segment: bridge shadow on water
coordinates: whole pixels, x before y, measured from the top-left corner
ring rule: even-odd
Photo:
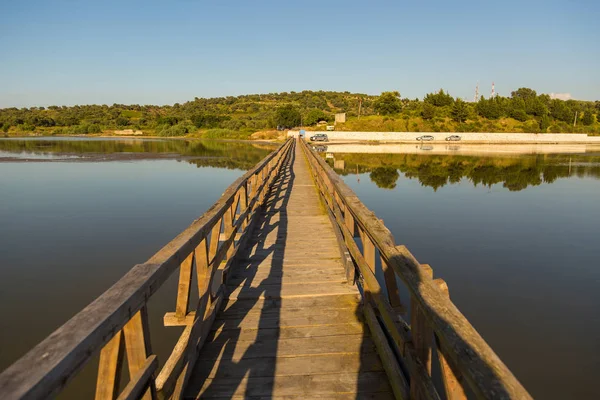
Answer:
[[[282,297],[286,253],[291,245],[288,241],[291,228],[297,241],[297,225],[289,226],[288,213],[291,192],[296,176],[293,167],[297,155],[292,151],[266,200],[245,252],[240,254],[233,268],[228,285],[229,299],[219,313],[206,343],[201,351],[186,391],[185,398],[290,398],[377,399],[390,398],[387,383],[381,381],[382,369],[372,342],[365,337],[365,329],[353,325],[353,332],[343,332],[348,321],[339,321],[337,309],[306,309],[306,305],[315,299]],[[320,341],[332,340],[333,331],[344,338],[336,346],[340,353],[323,355]],[[315,230],[314,236],[301,239],[318,241],[319,232]],[[297,216],[298,208],[295,202],[289,210]],[[355,312],[362,321],[362,309],[357,305]],[[375,394],[376,387],[384,388],[387,393]],[[309,336],[313,339],[308,347],[306,340]],[[377,374],[374,382],[372,374]]]

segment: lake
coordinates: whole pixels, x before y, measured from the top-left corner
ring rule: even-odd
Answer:
[[[535,398],[598,398],[600,394],[595,382],[600,364],[600,245],[600,151],[586,147],[529,149],[519,155],[500,147],[405,148],[355,145],[351,147],[320,146],[323,156],[363,201],[392,230],[398,244],[405,244],[420,262],[431,264],[435,276],[448,282],[451,298]],[[135,264],[146,260],[215,202],[227,186],[275,147],[267,145],[210,141],[119,139],[43,139],[0,139],[0,345],[0,371],[7,367],[114,283]],[[159,359],[164,361],[181,330],[162,327],[162,316],[175,308],[176,275],[152,299],[149,305],[152,342]],[[72,383],[61,398],[89,398],[93,392],[95,360]]]

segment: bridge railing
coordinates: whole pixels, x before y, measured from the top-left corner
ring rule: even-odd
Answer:
[[[328,210],[346,254],[346,274],[350,282],[355,280],[363,288],[365,317],[397,399],[441,399],[432,379],[432,361],[437,360],[445,398],[454,400],[474,397],[484,399],[531,399],[529,394],[449,298],[448,287],[442,279],[433,279],[433,271],[429,265],[419,263],[406,247],[396,245],[393,236],[381,220],[360,201],[356,195],[330,167],[304,140],[300,141],[321,196]],[[397,277],[408,290],[410,298],[410,325],[402,318],[400,310],[406,309],[401,303]],[[376,276],[378,264],[382,276],[379,281]]]
[[[216,203],[196,221],[146,262],[135,266],[108,290],[11,366],[0,375],[0,398],[5,399],[31,399],[52,398],[61,391],[94,354],[100,353],[95,399],[156,399],[159,392],[163,398],[180,398],[196,360],[199,349],[207,336],[223,297],[223,285],[228,269],[238,250],[243,249],[255,222],[256,211],[264,202],[269,190],[293,144],[293,140],[288,140],[230,186]],[[153,354],[149,334],[147,304],[150,298],[176,270],[180,270],[175,312],[166,314],[164,320],[166,326],[181,325],[186,326],[170,356],[156,376],[158,365],[157,357]],[[194,268],[196,272],[199,297],[193,311],[190,311],[190,291]],[[125,355],[126,356],[130,380],[119,393],[119,381]]]

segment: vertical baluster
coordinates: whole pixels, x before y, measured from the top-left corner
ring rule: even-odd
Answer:
[[[208,255],[208,259],[211,264],[214,262],[214,258],[218,250],[221,230],[222,221],[223,217],[221,217],[216,223],[211,230],[210,243]],[[218,278],[220,284],[222,281],[222,276],[220,271]],[[216,291],[212,291],[211,293],[213,296],[216,295]],[[216,270],[219,266],[215,266]]]
[[[385,280],[385,284],[387,291],[389,301],[391,306],[397,311],[401,311],[402,307],[400,298],[399,291],[396,279],[396,275],[393,269],[389,267],[389,266],[382,257],[380,257]]]
[[[189,307],[189,300],[192,277],[193,261],[194,254],[192,251],[184,260],[180,265],[180,269],[177,298],[175,316],[183,319],[187,314]]]
[[[355,235],[355,220],[352,214],[348,208],[349,207],[346,207],[346,211],[344,214],[344,218],[345,224],[347,228],[350,232],[353,238]]]
[[[149,330],[146,306],[144,305],[131,319],[123,328],[129,373],[130,377],[134,377],[138,372],[144,368],[147,360],[151,353],[150,337]],[[156,399],[156,391],[153,377],[151,378],[149,387],[141,398],[147,400]]]
[[[452,368],[448,362],[441,348],[438,338],[436,337],[436,343],[442,379],[446,394],[446,398],[449,400],[464,400],[468,398],[461,383],[462,379],[461,373]],[[442,279],[435,279],[434,282],[449,299],[449,291],[446,282]]]
[[[433,332],[431,328],[428,324],[422,310],[419,306],[416,299],[411,298],[411,330],[413,342],[417,356],[425,367],[430,376],[431,374],[431,348]],[[422,269],[424,279],[432,280],[433,276],[433,272],[431,267],[426,264],[421,264],[421,271]],[[411,385],[411,399],[419,399],[421,398],[416,385]]]
[[[244,212],[246,211],[248,204],[248,192],[247,188],[248,184],[248,181],[246,181],[241,188],[240,193],[240,215],[245,213]],[[249,216],[247,216],[244,220],[241,225],[241,227],[242,233],[246,229],[249,220]]]
[[[250,178],[251,182],[251,196],[250,194],[251,202],[256,196],[257,188],[257,184],[258,176],[259,175],[255,174]],[[256,208],[256,206],[258,205],[254,204],[254,208]]]
[[[114,336],[102,349],[100,353],[100,357],[95,396],[95,400],[112,400],[117,397],[122,367],[123,353],[123,347],[122,332],[120,329]]]
[[[373,243],[367,234],[359,227],[359,232],[363,246],[363,255],[365,259],[371,270],[375,273],[375,259],[376,261],[375,247]]]

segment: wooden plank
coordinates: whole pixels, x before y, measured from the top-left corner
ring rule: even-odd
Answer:
[[[321,394],[311,394],[310,398],[316,400],[393,400],[395,396],[390,392],[379,392],[375,393],[328,393],[323,395]],[[306,400],[306,395],[270,395],[268,396],[253,396],[251,400]],[[241,394],[240,396],[212,397],[210,399],[223,400],[245,400],[249,398]],[[196,396],[190,395],[189,398],[193,398]]]
[[[123,354],[123,348],[122,331],[118,331],[114,336],[101,350],[99,364],[95,396],[95,400],[112,400],[117,397],[122,366]]]
[[[145,306],[140,309],[123,328],[124,339],[130,378],[135,377],[137,373],[143,369],[146,365],[147,360],[151,353],[149,330],[146,307]],[[150,400],[156,397],[155,392],[154,383],[152,383],[142,398],[146,400]]]
[[[357,316],[353,313],[342,312],[342,313],[333,310],[327,315],[299,315],[295,317],[290,317],[266,316],[263,318],[253,316],[253,315],[241,318],[221,319],[217,319],[215,329],[222,326],[225,329],[258,329],[259,325],[262,328],[292,327],[316,325],[324,325],[334,323],[352,323],[358,320]]]
[[[356,322],[346,323],[342,322],[338,323],[333,322],[329,324],[320,324],[270,328],[262,328],[226,329],[222,326],[214,326],[209,339],[212,340],[217,337],[229,338],[244,341],[253,341],[259,336],[265,340],[271,338],[274,340],[285,339],[332,336],[357,335],[366,335],[368,331],[365,327],[363,323]]]
[[[346,373],[352,373],[384,371],[377,353],[358,354],[329,354],[322,354],[300,355],[292,357],[263,357],[258,363],[256,359],[244,358],[235,363],[228,364],[226,368],[221,368],[219,361],[199,359],[194,375],[197,379],[201,379],[221,377],[225,378],[242,377],[251,370],[254,377],[306,375],[338,373],[342,371]]]
[[[390,304],[394,309],[400,311],[404,310],[401,303],[398,286],[396,280],[396,275],[393,269],[389,267],[385,260],[381,258],[382,269],[384,274],[385,284]]]
[[[395,396],[398,399],[409,399],[409,384],[404,375],[393,351],[388,342],[388,340],[380,326],[374,311],[369,303],[371,299],[367,298],[367,301],[363,309],[365,314],[366,320],[368,324],[372,339],[376,346],[379,355],[383,363],[384,368]]]
[[[367,264],[370,268],[373,273],[375,272],[375,258],[376,256],[375,247],[373,243],[366,232],[364,232],[359,228],[360,235],[363,247],[363,256]]]
[[[313,283],[283,286],[275,285],[265,285],[259,290],[241,287],[230,287],[230,291],[229,299],[246,299],[269,298],[294,297],[298,298],[316,296],[333,296],[356,293],[356,289],[345,283],[332,284],[327,282],[325,283]]]
[[[389,392],[390,388],[385,373],[381,372],[366,372],[361,374],[351,373],[326,374],[268,377],[244,377],[241,381],[237,378],[217,379],[207,379],[200,390],[201,398],[211,398],[221,396],[280,396],[301,395],[311,399],[315,395],[330,395],[347,392],[352,388],[351,392],[368,392],[372,393]]]
[[[224,324],[228,327],[234,327],[241,326],[251,328],[260,324],[263,327],[277,327],[279,322],[280,327],[305,325],[314,324],[326,324],[333,320],[337,323],[359,321],[358,312],[358,307],[351,308],[329,308],[316,310],[287,308],[281,310],[273,309],[261,310],[257,308],[244,312],[224,312],[220,313],[217,319],[219,324]],[[191,325],[195,320],[196,312],[191,312],[184,318],[179,318],[173,313],[166,313],[163,319],[165,326],[180,326]]]
[[[436,337],[437,352],[440,365],[440,371],[445,391],[446,398],[449,400],[464,400],[468,398],[463,387],[462,377],[456,368],[452,367],[440,347],[439,342]],[[435,279],[434,282],[440,289],[445,294],[449,297],[449,292],[448,287],[445,281],[441,279]]]
[[[318,296],[306,298],[298,298],[260,299],[255,300],[235,299],[228,299],[223,309],[222,314],[227,313],[244,313],[248,312],[255,307],[261,310],[275,309],[276,310],[288,308],[303,309],[324,309],[357,307],[360,300],[360,296],[357,290],[356,292],[337,296]]]
[[[191,287],[193,263],[194,259],[194,254],[192,251],[185,259],[181,264],[180,269],[178,288],[176,307],[175,315],[182,317],[186,315],[188,311],[190,291]]]
[[[433,332],[424,314],[417,301],[411,298],[411,330],[416,356],[426,369],[428,376],[422,379],[430,380],[431,371],[432,351],[431,349],[433,337]],[[424,394],[421,393],[418,385],[414,384],[411,387],[411,399],[425,399]],[[431,267],[425,263],[421,265],[424,277],[430,281],[433,277],[433,271]],[[418,379],[417,375],[413,373],[412,380]]]
[[[202,359],[206,360],[213,359],[234,359],[238,360],[242,358],[248,359],[253,358],[299,356],[317,354],[325,354],[338,353],[345,354],[350,353],[363,354],[376,352],[372,340],[361,335],[345,335],[341,337],[331,336],[285,339],[274,341],[270,338],[263,340],[260,336],[254,341],[235,341],[228,337],[224,338],[219,336],[206,345],[202,352]]]

